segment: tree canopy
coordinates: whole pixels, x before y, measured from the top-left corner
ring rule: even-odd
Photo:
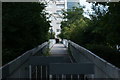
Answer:
[[[45,7],[46,6],[42,3],[34,2],[22,2],[16,3],[18,2],[13,2],[7,3],[9,2],[3,2],[2,5],[2,20],[3,36],[2,40],[3,44],[3,64],[4,64],[15,58],[20,55],[26,51],[35,47],[48,40],[49,36],[48,35],[48,31],[50,26],[49,21],[47,21],[46,13],[43,11]]]
[[[120,17],[120,2],[118,3],[93,3],[93,9],[95,13],[96,14],[92,15],[94,14],[90,15],[91,20],[83,16],[83,8],[74,8],[63,13],[64,15],[65,13],[64,17],[66,20],[61,23],[62,31],[60,35],[61,38],[64,38],[69,39],[93,52],[99,56],[119,67],[120,67],[119,63],[120,61],[119,56],[120,58],[120,52],[116,49],[116,45],[120,45],[120,25],[119,21]],[[108,6],[108,9],[105,7]],[[102,7],[102,8],[100,7],[101,5]]]

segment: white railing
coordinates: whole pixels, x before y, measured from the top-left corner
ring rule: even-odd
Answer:
[[[52,48],[55,43],[56,43],[55,39],[50,39],[49,42],[49,48]]]
[[[63,43],[65,47],[68,47],[68,40],[67,39],[63,39]]]

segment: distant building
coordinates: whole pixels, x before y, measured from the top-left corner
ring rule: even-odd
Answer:
[[[67,9],[71,9],[73,7],[79,7],[79,5],[80,1],[78,0],[67,0]]]
[[[71,9],[72,7],[77,6],[78,6],[79,0],[42,0],[42,1],[47,3],[46,12],[47,12],[51,15],[49,19],[51,22],[51,24],[50,24],[52,27],[52,29],[55,34],[55,38],[57,38],[57,35],[61,33],[61,26],[60,28],[61,24],[60,24],[63,19],[61,18],[63,18],[62,11],[63,10]],[[49,16],[48,14],[47,16]]]

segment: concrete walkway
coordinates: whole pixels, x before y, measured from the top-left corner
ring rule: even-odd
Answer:
[[[50,51],[53,57],[54,55],[59,56],[68,55],[67,47],[66,49],[65,46],[62,44],[55,44]]]
[[[55,44],[50,51],[52,57],[53,56],[63,56],[65,58],[66,62],[72,62],[70,61],[70,57],[69,57],[67,48],[64,48],[66,47],[62,44]]]

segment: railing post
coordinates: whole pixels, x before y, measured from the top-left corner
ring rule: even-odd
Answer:
[[[38,77],[37,73],[38,74],[37,70],[38,70],[36,65],[36,74],[35,72],[36,76],[36,78],[35,76],[36,80],[37,80],[37,75]]]
[[[41,71],[40,69],[41,73],[41,80],[42,80],[42,64],[40,67]]]
[[[70,79],[72,80],[73,79],[73,75],[71,73]]]
[[[52,75],[49,75],[49,79],[52,80]]]
[[[32,76],[32,68],[30,64],[29,66],[29,79],[31,80]]]

